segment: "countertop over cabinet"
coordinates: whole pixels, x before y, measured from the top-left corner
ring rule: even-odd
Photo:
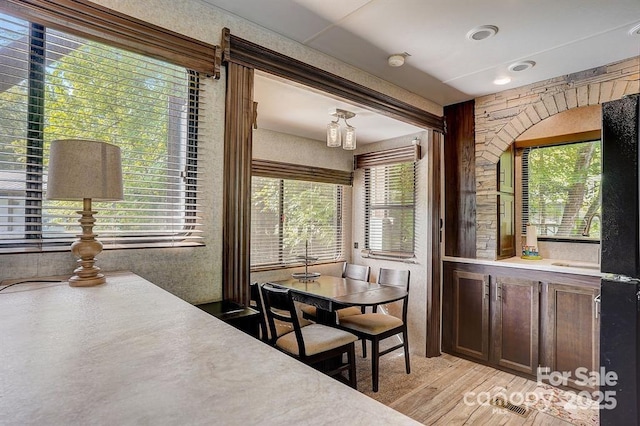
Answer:
[[[409,418],[287,356],[180,299],[131,272],[107,273],[108,284],[88,288],[70,287],[66,282],[18,284],[0,292],[0,346],[3,352],[0,367],[0,424],[265,424],[418,424]]]

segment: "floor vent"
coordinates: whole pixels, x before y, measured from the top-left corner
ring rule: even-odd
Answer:
[[[491,400],[491,404],[500,408],[502,408],[514,413],[525,418],[528,417],[531,411],[530,409],[522,406],[515,405],[505,400],[501,397],[496,397]]]

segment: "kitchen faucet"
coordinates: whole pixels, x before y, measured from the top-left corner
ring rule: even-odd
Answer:
[[[594,218],[595,217],[597,216],[599,221],[601,221],[601,217],[599,213],[596,212],[591,215],[587,218],[585,226],[583,230],[582,235],[588,237],[590,232],[591,225]]]

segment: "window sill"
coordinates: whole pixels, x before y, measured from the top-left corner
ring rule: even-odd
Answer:
[[[400,262],[414,264],[418,263],[416,259],[415,254],[411,253],[397,252],[377,252],[369,250],[362,250],[361,253],[363,258]]]
[[[195,242],[157,242],[155,243],[145,243],[123,244],[113,244],[103,247],[103,252],[112,250],[135,249],[173,248],[192,247],[204,247],[206,244]],[[57,246],[27,247],[12,247],[0,248],[0,255],[5,254],[41,253],[68,252],[70,251],[70,245],[61,245]]]
[[[294,269],[304,267],[304,264],[300,264],[290,265],[273,265],[254,267],[250,267],[250,272],[259,272],[279,270],[290,269]],[[320,265],[326,265],[345,262],[345,259],[337,259],[335,260],[319,261],[309,265],[309,267],[314,267]]]

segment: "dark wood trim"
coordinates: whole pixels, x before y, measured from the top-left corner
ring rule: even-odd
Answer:
[[[447,124],[446,142],[444,146],[444,201],[445,207],[444,220],[445,255],[459,257],[476,258],[476,196],[475,161],[475,126],[474,119],[475,101],[471,101],[448,106],[444,108],[445,119]]]
[[[282,179],[290,179],[317,182],[329,183],[348,186],[352,186],[353,176],[352,172],[310,166],[286,163],[257,159],[253,159],[251,167],[252,171],[252,175]]]
[[[207,75],[220,76],[220,55],[217,46],[209,44],[140,20],[100,5],[84,0],[5,0],[0,3],[0,10],[13,16],[89,39],[102,42],[151,57],[167,61]]]
[[[431,172],[430,179],[430,191],[433,191],[430,215],[431,238],[430,251],[431,264],[429,269],[431,276],[427,281],[426,320],[427,327],[426,346],[426,357],[436,357],[441,354],[441,296],[441,278],[442,274],[441,265],[441,225],[442,221],[441,214],[441,200],[442,196],[441,189],[441,170],[442,164],[441,151],[443,143],[443,135],[434,132],[430,154],[431,161],[430,168]]]
[[[251,189],[252,125],[254,70],[231,62],[227,67],[227,86],[225,116],[224,180],[223,185],[224,195],[223,218],[223,266],[222,270],[223,284],[223,299],[246,305],[250,302],[250,262],[249,255],[250,251]]]
[[[444,123],[443,118],[399,100],[333,74],[305,63],[238,37],[231,34],[229,28],[224,28],[222,38],[223,61],[235,63],[261,70],[342,98],[370,108],[384,115],[427,129],[433,129],[440,132],[444,132]]]

